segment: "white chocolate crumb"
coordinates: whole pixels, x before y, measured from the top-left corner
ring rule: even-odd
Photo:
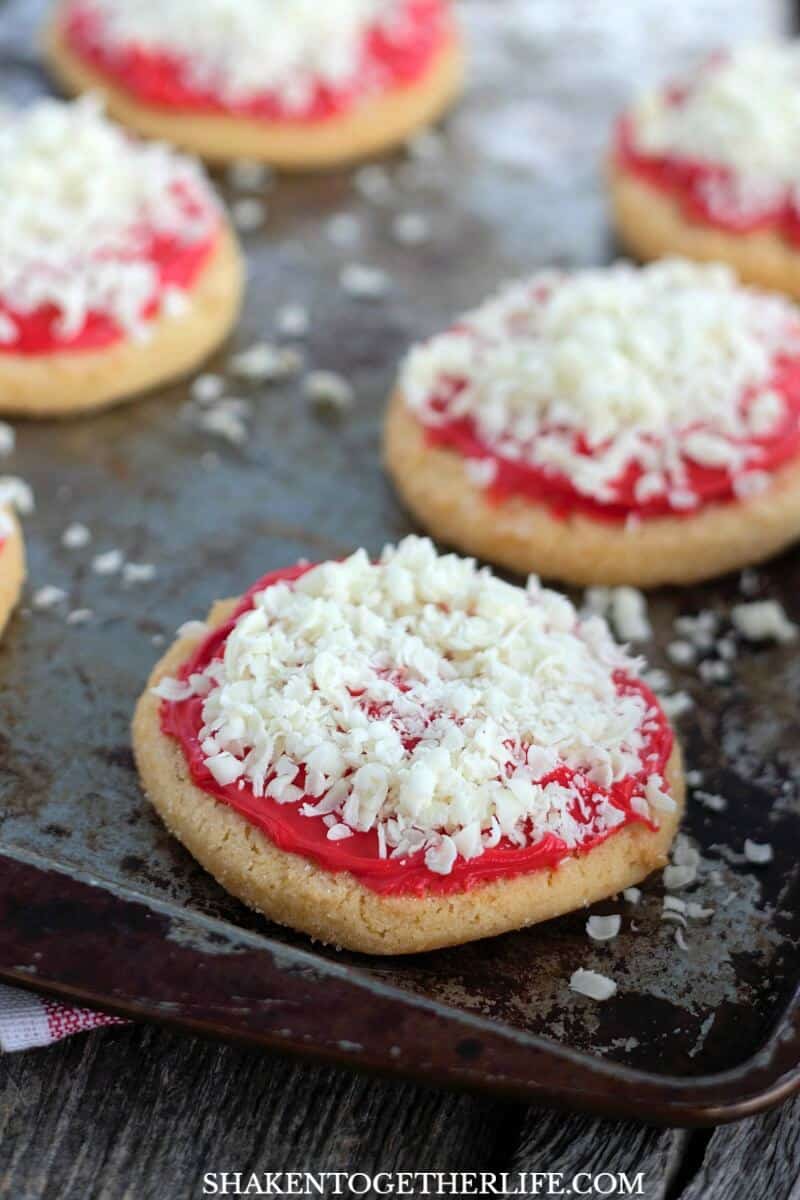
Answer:
[[[361,235],[361,227],[359,219],[353,213],[339,213],[330,218],[326,226],[326,233],[331,243],[341,248],[351,248],[359,242]]]
[[[310,331],[310,318],[308,310],[303,304],[287,304],[278,311],[276,318],[276,329],[282,336],[292,338],[305,338]]]
[[[38,609],[45,610],[55,607],[67,598],[67,592],[62,588],[52,585],[45,585],[37,590],[34,594],[32,600],[33,606]]]
[[[797,638],[798,628],[787,616],[782,606],[775,600],[763,600],[739,604],[732,609],[731,616],[734,627],[747,641],[773,640],[782,644],[793,641]]]
[[[191,303],[185,289],[171,285],[166,287],[161,298],[160,310],[166,318],[178,319],[186,315],[190,309]]]
[[[693,884],[696,880],[697,874],[696,867],[689,865],[678,865],[672,864],[664,868],[663,874],[664,886],[669,890],[680,890]]]
[[[719,813],[725,811],[727,807],[727,799],[721,795],[699,789],[694,792],[694,799],[706,808],[711,811]]]
[[[77,608],[68,613],[66,619],[67,624],[72,625],[76,625],[88,623],[94,616],[93,610],[89,608]]]
[[[746,839],[744,845],[744,856],[746,861],[754,865],[766,865],[772,861],[774,856],[773,847],[768,843],[759,843],[755,842],[750,839]]]
[[[618,991],[616,982],[603,974],[590,970],[579,968],[571,976],[569,985],[571,990],[585,997],[598,1001],[604,1001],[614,996]]]
[[[661,696],[660,701],[663,709],[668,718],[672,720],[677,718],[689,711],[694,707],[694,702],[691,696],[684,691],[679,691],[667,696]]]
[[[621,917],[618,913],[605,916],[594,915],[589,917],[586,924],[586,932],[592,940],[601,942],[612,940],[618,936],[621,928]]]
[[[124,584],[133,584],[150,582],[156,577],[156,568],[154,564],[150,563],[139,563],[130,561],[125,563],[122,569],[123,579]]]
[[[96,574],[103,575],[110,575],[119,572],[122,567],[124,561],[124,557],[121,550],[115,548],[99,554],[94,557],[92,561],[92,569]]]
[[[231,214],[235,226],[240,232],[245,234],[254,232],[263,227],[267,217],[267,205],[261,200],[254,197],[247,197],[236,200],[231,207]]]
[[[266,342],[258,342],[247,349],[232,356],[229,361],[230,370],[236,375],[244,379],[261,382],[271,382],[285,379],[297,373],[302,365],[302,359],[296,350],[279,346]]]
[[[62,535],[61,542],[64,547],[68,549],[77,549],[82,548],[89,544],[91,540],[91,532],[87,526],[78,522],[74,522],[65,529]]]
[[[497,477],[497,462],[490,457],[485,458],[464,458],[463,463],[465,473],[472,483],[481,488],[491,487]]]
[[[190,387],[190,396],[200,404],[211,403],[221,398],[225,390],[225,382],[221,376],[207,373],[199,376],[193,381]]]
[[[216,402],[214,406],[202,412],[197,422],[199,428],[206,433],[221,437],[235,445],[241,445],[246,441],[248,432],[246,420],[251,411],[248,403],[238,398],[230,397]]]
[[[21,478],[14,476],[1,476],[0,481],[0,506],[12,505],[21,515],[29,515],[34,511],[35,505],[33,492],[29,484]]]
[[[394,240],[401,245],[411,247],[421,245],[428,241],[431,235],[430,223],[427,217],[421,213],[413,211],[396,215],[392,222],[392,233]]]
[[[731,669],[727,662],[716,660],[705,660],[699,664],[698,671],[699,676],[704,682],[711,683],[724,683],[730,681],[731,677]]]
[[[344,267],[340,274],[340,285],[347,294],[356,299],[376,299],[385,295],[389,287],[389,280],[386,272],[380,268],[358,263],[354,263]]]
[[[317,370],[309,373],[305,380],[305,393],[315,404],[342,412],[352,407],[355,397],[354,391],[349,381],[339,374],[331,371]]]
[[[672,663],[678,666],[688,666],[694,663],[696,656],[695,649],[691,642],[681,639],[677,639],[667,645],[667,655]]]

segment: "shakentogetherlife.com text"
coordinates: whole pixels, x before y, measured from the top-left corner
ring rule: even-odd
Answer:
[[[202,1175],[202,1196],[238,1196],[347,1197],[370,1196],[442,1197],[559,1197],[566,1196],[635,1197],[644,1195],[645,1177],[643,1172],[580,1172],[570,1175],[559,1172],[440,1172],[408,1171],[368,1173],[364,1172],[212,1172]]]

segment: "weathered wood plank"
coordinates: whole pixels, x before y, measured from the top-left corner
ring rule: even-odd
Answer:
[[[531,1109],[392,1082],[386,1083],[229,1046],[219,1046],[154,1028],[135,1028],[75,1039],[47,1050],[0,1058],[0,1199],[5,1200],[179,1200],[197,1194],[203,1171],[359,1170],[368,1172],[406,1170],[496,1170],[561,1173],[566,1185],[576,1172],[642,1172],[644,1200],[761,1200],[800,1200],[800,1099],[771,1113],[707,1134],[655,1129]]]
[[[606,1172],[626,1172],[631,1179],[641,1172],[644,1200],[664,1200],[681,1161],[688,1136],[684,1131],[655,1129],[629,1123],[599,1120],[586,1116],[566,1116],[562,1113],[530,1109],[524,1119],[518,1145],[513,1155],[510,1170],[535,1173],[558,1172],[563,1174],[562,1186],[568,1187],[575,1174],[585,1172],[594,1177]],[[597,1191],[586,1191],[586,1196],[609,1195],[609,1180],[599,1179]],[[581,1178],[580,1189],[589,1188],[589,1181]]]
[[[794,1200],[800,1200],[800,1097],[777,1109],[734,1125],[717,1128],[711,1137],[701,1166],[691,1181],[681,1193],[679,1200]]]
[[[248,1049],[216,1045],[153,1028],[134,1028],[74,1039],[50,1049],[0,1059],[0,1196],[5,1200],[87,1200],[98,1196],[105,1200],[176,1200],[200,1194],[198,1183],[204,1171],[357,1170],[361,1171],[486,1169],[509,1126],[517,1125],[520,1113],[510,1105],[393,1082],[385,1083],[339,1070],[300,1065]]]

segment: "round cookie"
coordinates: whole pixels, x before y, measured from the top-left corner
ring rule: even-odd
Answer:
[[[10,616],[18,601],[25,578],[25,557],[22,533],[14,512],[9,506],[1,506],[0,511],[0,635],[3,632]]]
[[[670,261],[641,269],[623,266],[564,277],[546,273],[507,291],[409,355],[388,408],[384,444],[386,466],[405,504],[425,528],[446,543],[522,574],[532,572],[580,586],[689,584],[769,558],[800,537],[800,346],[796,314],[784,299],[739,288],[724,269]]]
[[[300,12],[291,53],[286,51],[286,25],[293,17],[252,0],[214,0],[200,11],[185,0],[128,5],[122,0],[62,0],[45,34],[45,53],[56,79],[72,94],[90,91],[102,94],[110,114],[141,135],[165,139],[211,162],[225,164],[242,158],[294,170],[314,170],[356,161],[399,144],[440,117],[462,90],[463,53],[446,0],[340,0],[340,29],[330,23],[335,14],[316,5],[316,16]],[[160,65],[153,87],[140,69],[143,43]],[[128,39],[137,44],[134,88],[124,69]],[[194,76],[175,65],[191,61],[191,50],[201,57]],[[381,20],[394,23],[392,37],[375,36]],[[292,53],[305,72],[300,78],[291,76]],[[173,85],[165,91],[163,77],[165,60]],[[376,41],[384,59],[374,63]],[[90,13],[91,35],[87,37],[85,13]],[[211,23],[215,18],[221,26],[215,39]],[[362,81],[366,56],[370,83]],[[335,54],[330,45],[334,33],[338,38]],[[309,61],[320,76],[309,73]],[[342,79],[342,60],[348,71]]]
[[[359,817],[342,793],[332,815],[299,817],[297,805],[309,802],[324,809],[331,792],[317,781],[313,800],[301,795],[318,763],[333,751],[324,735],[304,766],[297,797],[281,787],[282,803],[254,797],[252,778],[245,774],[244,794],[238,787],[238,768],[209,744],[200,751],[196,722],[210,718],[217,699],[190,667],[209,663],[225,647],[225,662],[232,662],[231,628],[246,639],[254,605],[278,586],[289,592],[305,586],[304,605],[349,592],[386,617],[385,600],[359,588],[367,573],[393,566],[391,588],[404,588],[390,619],[399,628],[411,602],[407,574],[413,576],[417,597],[468,595],[502,625],[504,605],[530,604],[531,599],[452,557],[437,559],[430,543],[410,538],[372,565],[362,553],[343,563],[273,573],[239,601],[219,602],[209,616],[209,633],[186,631],[159,662],[137,707],[133,725],[134,750],[143,787],[165,823],[220,884],[252,908],[324,942],[376,955],[413,953],[490,936],[546,920],[632,886],[665,863],[684,805],[684,787],[679,750],[653,697],[637,680],[626,700],[594,654],[607,655],[625,675],[634,669],[596,617],[584,643],[571,631],[576,615],[564,598],[542,592],[529,637],[555,640],[580,656],[581,668],[575,667],[574,711],[585,703],[586,668],[605,697],[591,704],[631,705],[626,718],[633,742],[642,737],[638,720],[657,715],[661,740],[648,743],[626,758],[607,760],[597,744],[595,768],[615,760],[620,781],[629,769],[637,796],[619,824],[596,788],[588,825],[572,825],[567,814],[578,774],[584,781],[589,767],[559,775],[558,756],[541,746],[514,747],[530,766],[514,769],[518,809],[506,809],[511,793],[498,779],[496,800],[482,812],[488,831],[469,827],[466,808],[450,814],[452,839],[425,827],[423,815],[415,817],[422,848],[394,862],[390,845],[411,845],[409,798],[394,787],[428,787],[423,751],[410,739],[381,806],[380,771],[359,796],[360,816],[366,808],[391,832],[391,809],[403,830],[388,833],[390,857],[381,859],[375,817],[367,832],[352,833]],[[442,757],[454,733],[437,724],[423,750]],[[478,794],[464,778],[475,765],[467,759],[454,803],[469,806]],[[478,763],[488,743],[464,726],[465,749]],[[289,621],[282,597],[269,605],[270,619]],[[296,688],[298,639],[290,643],[296,658],[282,685]],[[387,719],[386,700],[371,708],[374,722]],[[375,755],[361,754],[359,770],[375,771]],[[314,666],[321,689],[331,686],[323,677],[331,662]],[[364,694],[388,695],[373,675]],[[276,763],[259,765],[268,791]],[[555,777],[565,782],[557,803],[549,801]],[[225,786],[199,765],[204,752]],[[547,815],[543,824],[529,816],[537,803]],[[275,691],[269,691],[263,705],[275,712]],[[473,632],[468,621],[457,626],[461,639]],[[272,748],[282,770],[286,746]],[[321,841],[315,828],[327,820],[328,836]],[[522,848],[507,839],[526,829]],[[504,823],[502,839],[497,843],[497,812]],[[548,837],[573,838],[573,849]],[[431,626],[426,634],[429,647],[437,643]],[[204,694],[186,699],[187,685]],[[594,843],[592,822],[603,829]],[[356,580],[338,585],[349,571]],[[413,694],[398,689],[393,700]],[[251,724],[244,740],[258,735]],[[218,701],[230,711],[228,694]],[[500,847],[479,849],[482,840]],[[343,836],[344,817],[353,823]],[[337,861],[341,846],[349,857]],[[598,670],[608,678],[598,686]]]
[[[795,42],[766,46],[746,46],[702,64],[685,79],[640,98],[617,124],[607,172],[615,225],[622,241],[637,257],[646,260],[672,255],[728,263],[744,282],[800,296],[800,209],[798,205],[800,126],[799,52]]]
[[[4,269],[0,275],[0,413],[33,417],[65,417],[117,403],[190,372],[224,341],[239,316],[245,275],[238,243],[200,167],[163,146],[137,144],[103,118],[93,103],[44,101],[12,118],[0,154],[0,175],[7,184],[0,202],[23,228],[6,228]],[[32,215],[42,211],[46,194],[46,221]],[[31,213],[32,228],[25,227],[25,212]]]

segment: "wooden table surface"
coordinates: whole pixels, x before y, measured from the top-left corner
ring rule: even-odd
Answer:
[[[661,1130],[542,1111],[513,1104],[380,1081],[241,1048],[213,1044],[158,1028],[128,1027],[77,1037],[46,1050],[0,1057],[0,1196],[12,1200],[180,1200],[201,1194],[205,1171],[358,1170],[482,1170],[644,1173],[644,1197],[675,1200],[800,1200],[800,1097],[765,1115],[712,1131]],[[645,30],[665,6],[650,0],[607,0],[593,8],[576,0],[507,0],[509,26],[535,8],[538,15],[537,37],[559,37],[568,25],[576,35],[594,23],[583,70],[602,63],[605,55],[595,53],[599,26],[616,12],[621,36],[610,40],[641,66],[644,56],[654,61],[669,42],[664,25],[657,20],[658,36],[633,47],[631,28]],[[705,0],[701,3],[685,1],[674,14],[673,38],[703,41],[703,23],[726,36],[758,9],[757,25],[780,21],[781,0]],[[26,24],[36,25],[26,0],[2,0],[0,40],[10,61]]]
[[[800,1097],[764,1115],[710,1131],[663,1130],[551,1112],[313,1066],[243,1048],[214,1044],[154,1027],[129,1027],[75,1037],[49,1049],[0,1057],[0,1198],[16,1200],[185,1200],[202,1194],[202,1175],[208,1171],[477,1171],[578,1172],[644,1172],[642,1196],[649,1200],[800,1200]]]

